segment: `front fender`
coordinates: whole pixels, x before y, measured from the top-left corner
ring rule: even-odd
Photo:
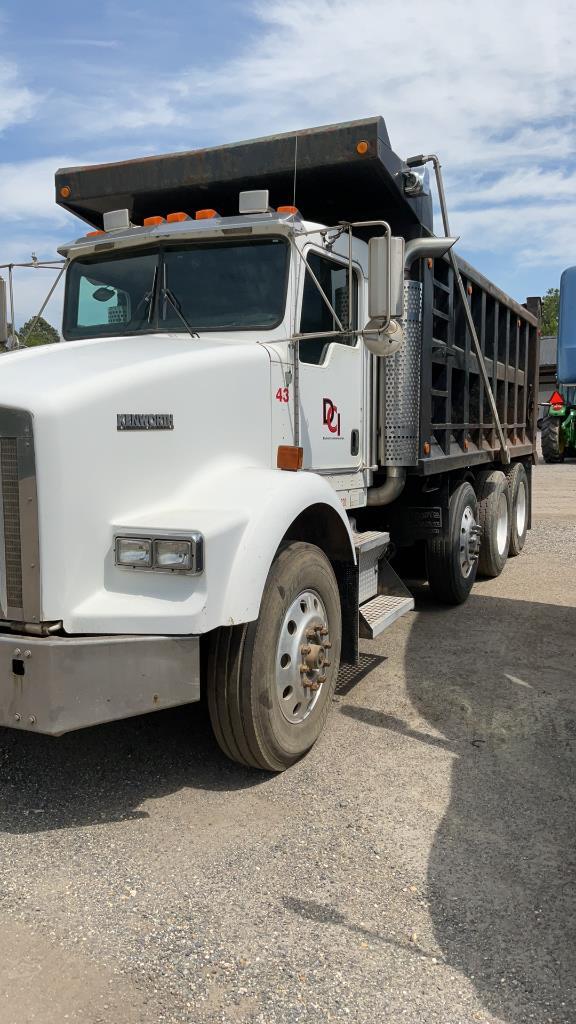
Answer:
[[[201,634],[218,627],[251,621],[257,618],[267,575],[279,545],[293,523],[302,513],[317,505],[315,512],[321,516],[322,507],[329,509],[332,520],[336,513],[344,528],[351,562],[355,561],[354,546],[349,523],[336,494],[324,478],[314,473],[228,466],[198,478],[188,493],[185,507],[156,508],[130,520],[110,524],[110,541],[103,588],[93,593],[65,618],[65,628],[69,633]],[[148,536],[183,536],[191,531],[202,532],[205,542],[205,570],[200,576],[178,575],[118,568],[114,563],[114,535],[121,534]]]

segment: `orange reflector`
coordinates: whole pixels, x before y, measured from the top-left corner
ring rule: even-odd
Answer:
[[[144,219],[143,222],[143,226],[147,227],[148,226],[156,226],[164,222],[164,218],[161,216],[152,216]]]
[[[368,152],[369,146],[368,142],[364,140],[358,142],[356,146],[356,150],[359,155],[364,155]]]
[[[210,219],[219,216],[216,210],[207,208],[207,209],[198,210],[195,214],[195,219],[197,220]]]
[[[283,214],[297,215],[299,212],[297,207],[290,205],[282,205],[277,208],[277,212]]]
[[[71,193],[71,189],[69,186],[65,185],[60,188],[60,195],[61,197],[66,199],[70,197]]]
[[[282,470],[297,471],[302,468],[303,458],[303,448],[294,446],[284,445],[279,445],[277,452],[277,467]]]
[[[465,438],[463,441],[463,448],[464,450],[468,450],[469,444],[468,440]]]
[[[167,215],[166,219],[168,223],[172,223],[185,221],[189,219],[189,215],[183,212],[175,212]]]
[[[473,293],[473,289],[471,285],[469,284],[467,287],[467,292],[468,296],[471,296]]]
[[[88,232],[87,232],[85,237],[90,237],[100,235],[105,233],[105,231],[100,229],[96,230],[95,230]]]
[[[426,441],[425,441],[423,445],[423,451],[424,455],[428,456],[430,454],[431,448],[430,442]]]

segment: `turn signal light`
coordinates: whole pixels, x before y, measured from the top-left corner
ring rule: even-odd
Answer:
[[[143,224],[144,227],[155,226],[164,223],[164,218],[161,216],[152,216],[144,219]]]
[[[282,205],[277,208],[277,212],[281,214],[297,215],[299,212],[298,208],[292,205]]]
[[[303,460],[303,448],[294,446],[284,445],[279,445],[277,452],[277,468],[290,471],[297,471],[302,468]]]
[[[175,212],[167,215],[166,219],[168,223],[182,222],[190,219],[188,214],[181,212]]]
[[[195,219],[197,220],[210,219],[219,216],[216,210],[208,208],[206,209],[198,210],[195,214]]]

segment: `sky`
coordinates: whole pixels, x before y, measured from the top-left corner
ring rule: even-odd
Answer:
[[[412,0],[404,4],[394,0],[173,0],[95,0],[68,5],[47,5],[44,0],[0,0],[0,264],[27,260],[34,251],[40,260],[57,258],[56,246],[85,232],[85,225],[59,209],[53,200],[56,168],[208,146],[274,133],[381,114],[386,122],[393,147],[401,157],[421,152],[438,153],[444,170],[452,233],[460,235],[459,252],[519,302],[557,286],[562,268],[576,262],[576,4],[571,0]],[[36,313],[53,277],[51,271],[33,270],[15,273],[16,325]],[[59,328],[61,297],[59,288],[45,315]]]

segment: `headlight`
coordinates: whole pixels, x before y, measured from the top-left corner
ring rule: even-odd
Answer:
[[[154,559],[154,566],[160,568],[182,569],[189,570],[192,568],[192,545],[190,541],[184,540],[156,540],[153,545]]]
[[[124,566],[150,568],[152,565],[152,541],[144,538],[117,537],[115,546],[116,554],[116,564]]]
[[[115,541],[115,557],[116,565],[134,569],[145,569],[168,572],[179,572],[199,575],[204,569],[204,539],[201,533],[194,532],[186,537],[175,538],[135,537],[116,536]]]

